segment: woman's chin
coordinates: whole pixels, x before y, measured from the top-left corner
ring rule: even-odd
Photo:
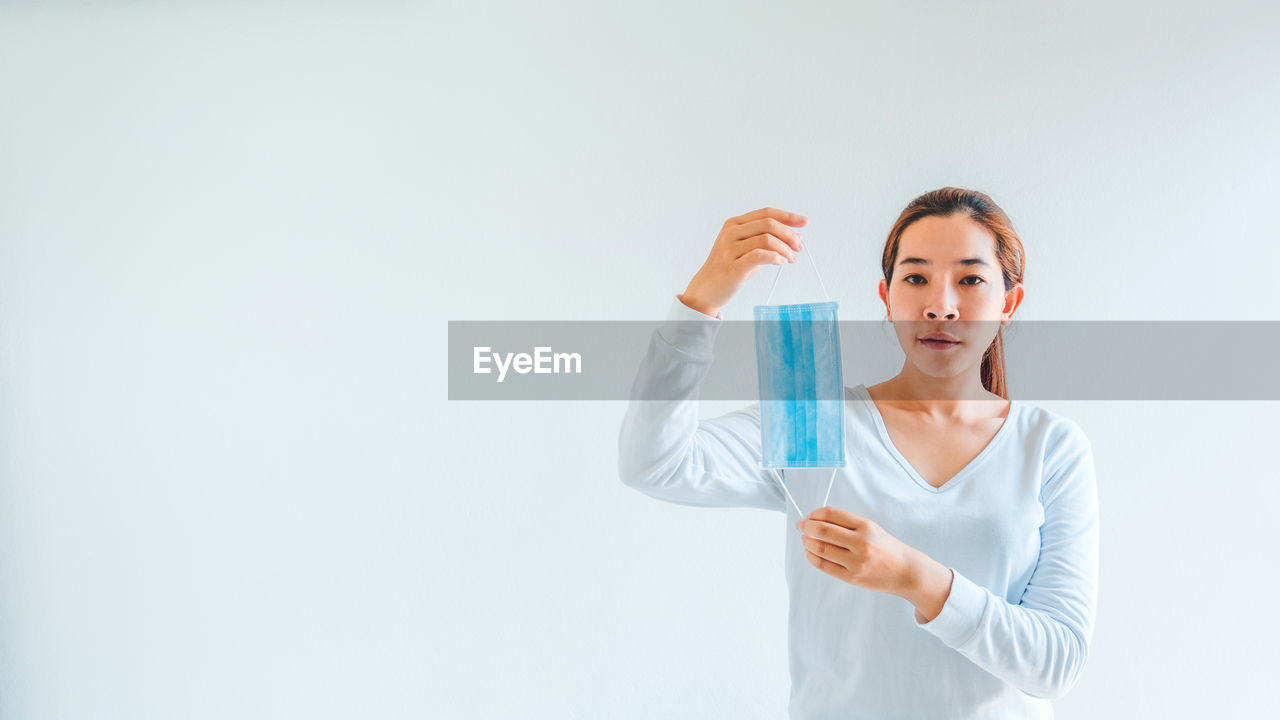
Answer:
[[[945,358],[938,358],[936,354],[926,355],[919,352],[912,357],[913,364],[925,375],[940,379],[951,378],[962,374],[973,366],[974,362],[969,358],[960,356]]]

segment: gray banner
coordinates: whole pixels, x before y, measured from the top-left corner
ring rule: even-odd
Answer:
[[[1279,400],[1280,321],[1019,321],[1003,329],[1006,375],[1010,396],[1022,400]],[[661,321],[449,321],[449,400],[625,400],[633,397],[633,382]],[[760,399],[756,368],[755,324],[751,321],[720,321],[711,365],[696,394],[702,399],[752,401]],[[875,384],[896,375],[904,364],[904,352],[889,321],[840,321],[839,327],[844,385]],[[637,393],[642,400],[680,400],[681,393],[656,383]],[[964,329],[963,323],[951,325],[962,338],[981,332],[977,322]]]

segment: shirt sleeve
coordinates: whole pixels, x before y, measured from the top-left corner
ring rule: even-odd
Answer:
[[[776,478],[761,467],[762,452],[759,402],[710,420],[698,420],[698,389],[712,362],[712,349],[723,320],[699,312],[683,304],[676,295],[665,322],[653,334],[635,380],[618,439],[618,469],[622,483],[652,497],[681,505],[705,507],[751,507],[786,512],[786,500]],[[641,399],[667,396],[674,399]]]
[[[1096,480],[1090,443],[1077,428],[1075,434],[1081,446],[1045,480],[1040,494],[1045,517],[1041,530],[1041,550],[1037,565],[1019,603],[1015,604],[979,585],[955,569],[950,594],[938,616],[926,623],[916,623],[983,669],[1037,698],[1057,699],[1072,689],[1087,659],[1095,621],[1099,531]]]

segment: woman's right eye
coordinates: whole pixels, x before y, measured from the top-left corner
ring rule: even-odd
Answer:
[[[913,274],[904,277],[903,280],[908,282],[913,278],[921,278],[923,281],[923,277],[917,274]],[[908,283],[911,284],[919,284],[917,283]]]

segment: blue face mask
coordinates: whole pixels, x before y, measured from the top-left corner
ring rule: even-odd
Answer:
[[[827,302],[776,306],[764,305],[754,307],[756,347],[761,410],[762,464],[764,468],[832,468],[845,466],[844,429],[844,394],[838,326],[838,305],[828,298]]]

